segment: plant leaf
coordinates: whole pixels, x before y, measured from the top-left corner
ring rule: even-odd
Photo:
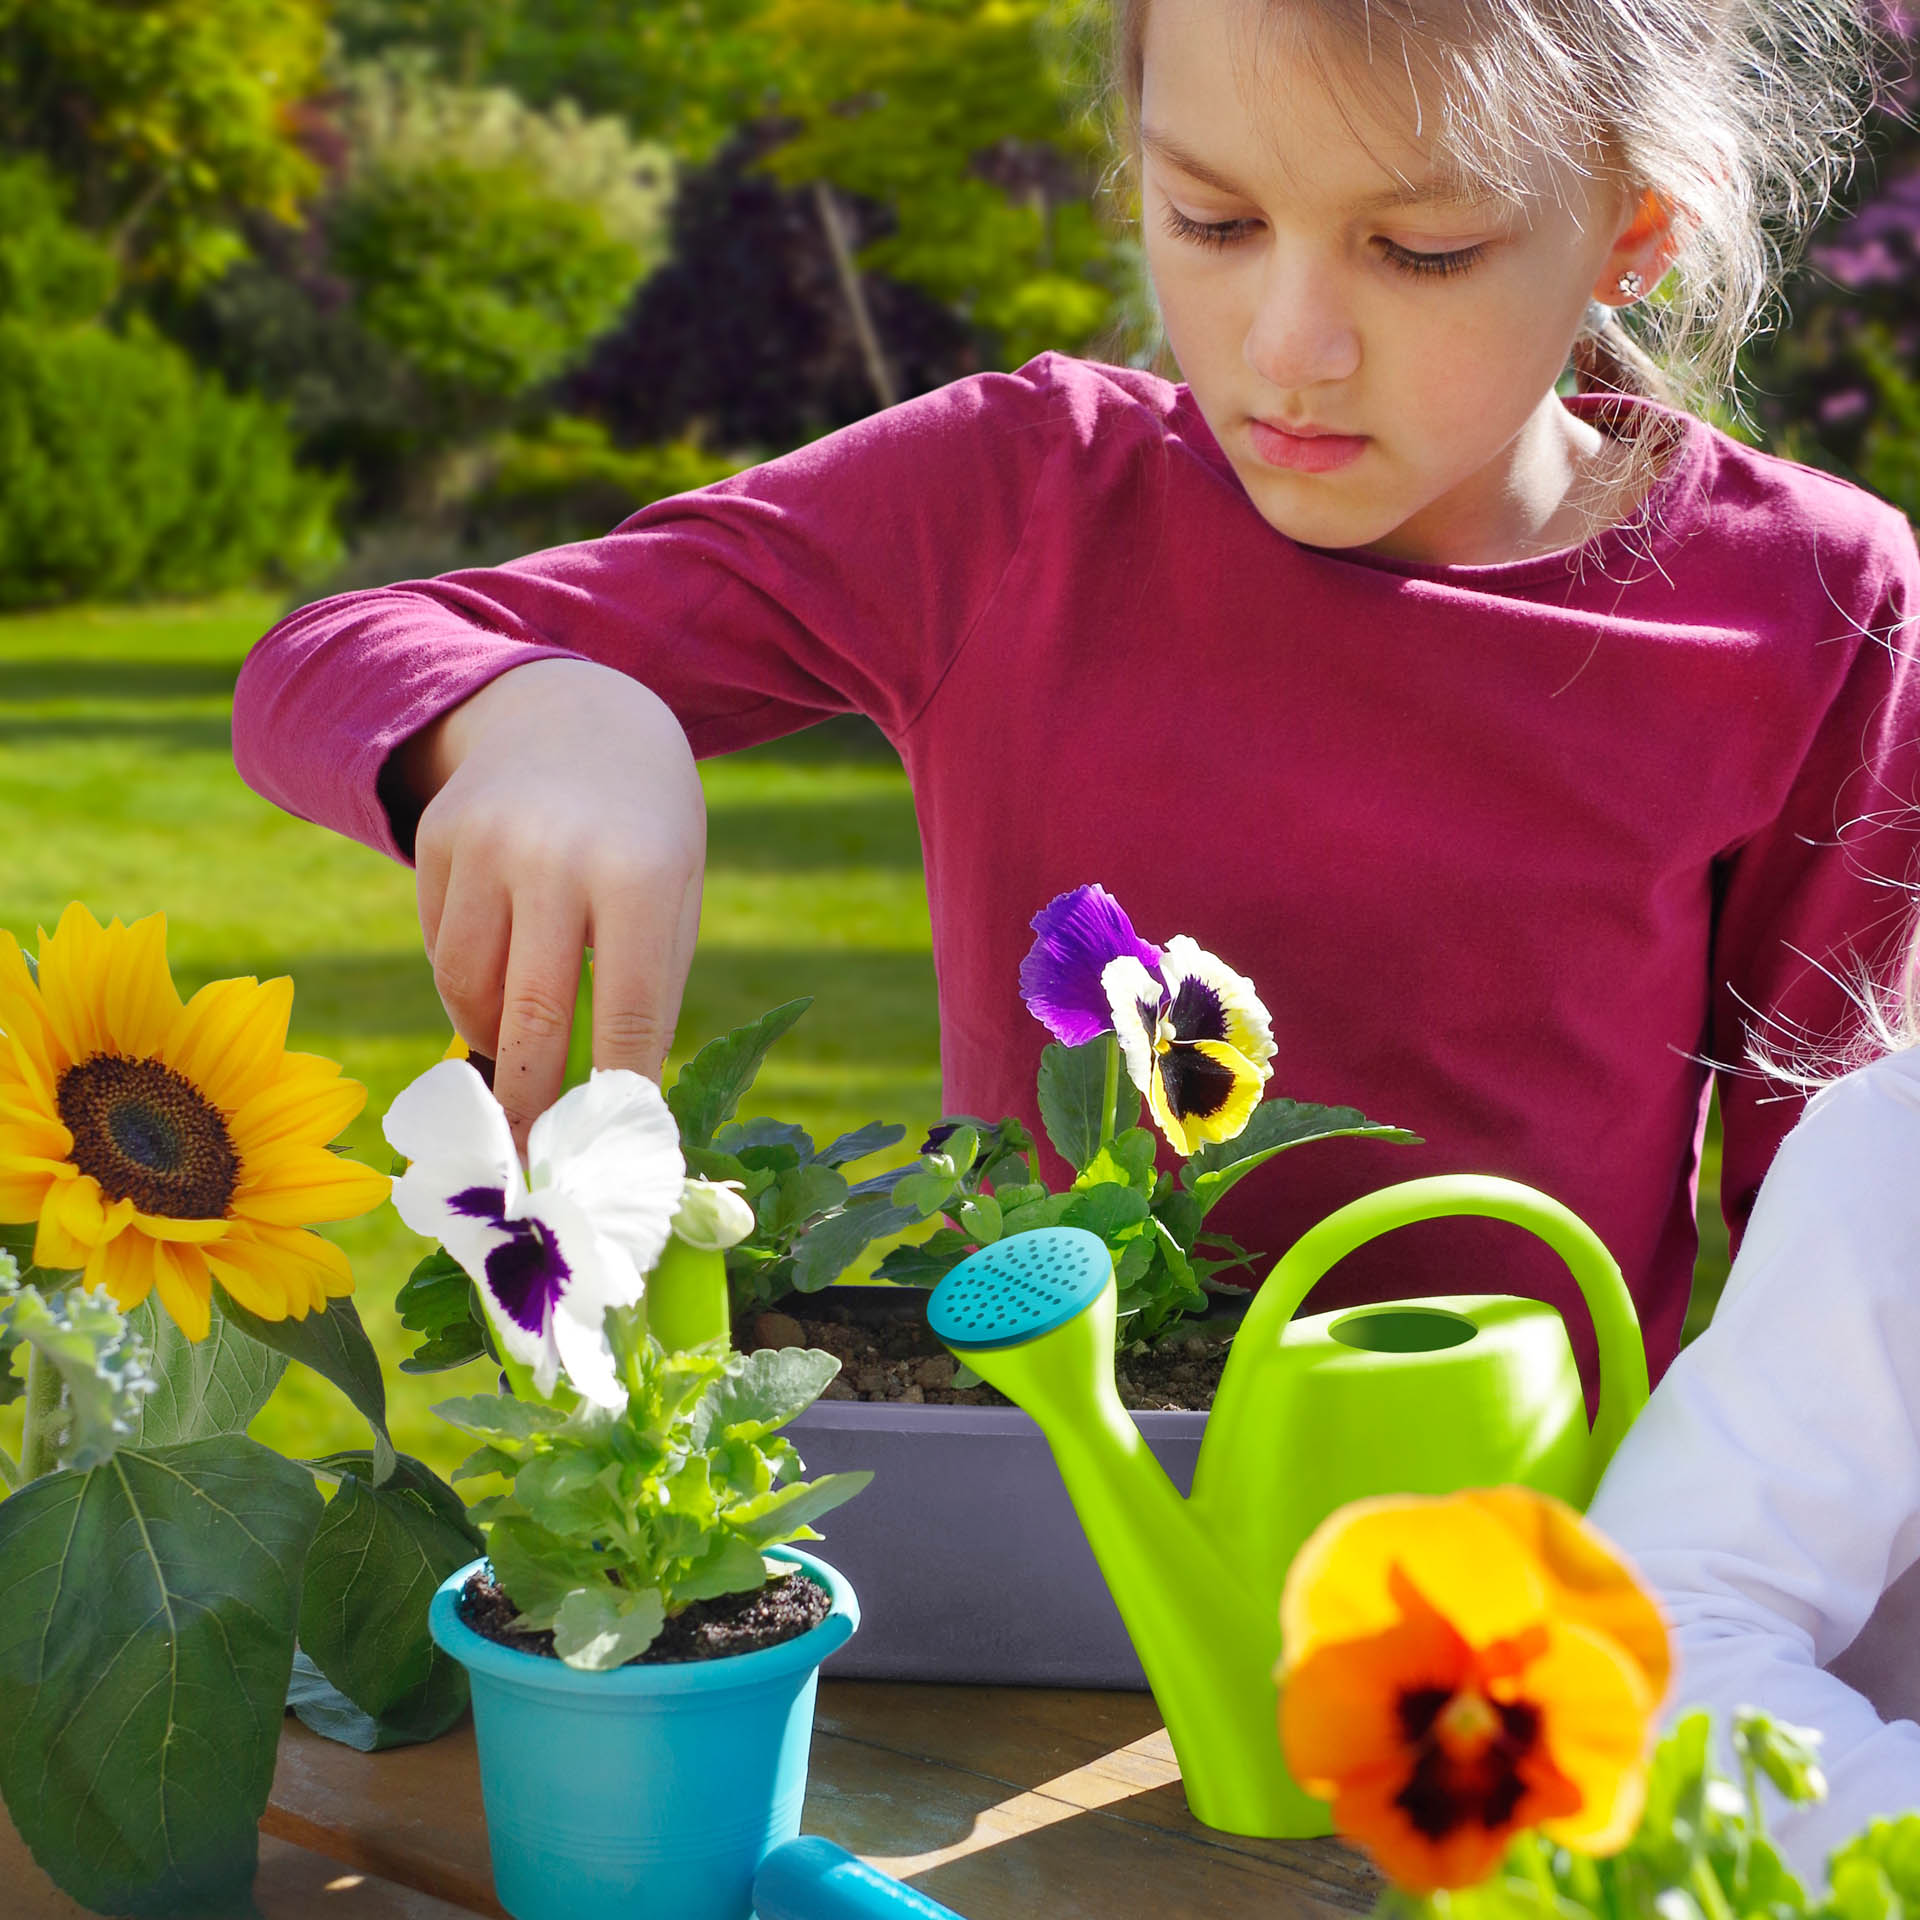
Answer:
[[[240,1435],[265,1405],[285,1372],[286,1360],[229,1323],[216,1294],[208,1337],[197,1343],[188,1339],[152,1297],[127,1313],[130,1326],[151,1346],[155,1388],[142,1402],[130,1444],[148,1450],[223,1435]]]
[[[774,1545],[796,1538],[810,1523],[857,1494],[873,1480],[871,1471],[828,1474],[814,1481],[786,1485],[736,1510],[732,1518],[736,1533],[759,1547]]]
[[[789,1233],[814,1216],[828,1212],[845,1204],[848,1184],[837,1171],[816,1163],[797,1167],[780,1175],[775,1185],[763,1192],[754,1207],[761,1228],[776,1236]]]
[[[434,1645],[427,1630],[427,1603],[446,1576],[484,1550],[484,1540],[456,1494],[419,1461],[400,1455],[386,1481],[374,1485],[372,1455],[357,1452],[330,1456],[319,1464],[342,1475],[308,1552],[299,1619],[299,1644],[317,1669],[369,1722],[375,1745],[385,1747],[432,1739],[452,1726],[466,1709],[468,1691],[463,1669]],[[331,1734],[331,1727],[301,1714],[314,1731]]]
[[[1338,1137],[1364,1137],[1400,1143],[1419,1143],[1421,1137],[1403,1129],[1371,1122],[1355,1109],[1271,1099],[1256,1107],[1244,1130],[1231,1141],[1209,1143],[1188,1160],[1181,1179],[1207,1211],[1245,1176],[1283,1150],[1315,1140]]]
[[[141,1404],[153,1385],[149,1353],[105,1290],[67,1287],[49,1301],[32,1285],[0,1293],[0,1314],[9,1333],[30,1346],[58,1372],[63,1386],[66,1425],[60,1448],[60,1465],[84,1470],[102,1464],[137,1432]]]
[[[871,1243],[917,1224],[924,1217],[903,1207],[870,1200],[829,1216],[810,1229],[797,1245],[794,1256],[794,1285],[802,1293],[815,1292],[837,1278]]]
[[[1085,1169],[1098,1149],[1102,1126],[1109,1039],[1104,1035],[1074,1048],[1051,1042],[1043,1051],[1038,1080],[1038,1102],[1043,1125],[1054,1147],[1076,1170]],[[1140,1102],[1122,1068],[1118,1102],[1122,1114],[1115,1130],[1133,1127]]]
[[[523,1442],[538,1432],[550,1430],[563,1424],[566,1416],[553,1406],[537,1401],[523,1401],[507,1395],[489,1394],[454,1398],[436,1405],[433,1412],[461,1430],[486,1438],[496,1435]]]
[[[450,1369],[482,1357],[498,1358],[473,1281],[445,1248],[437,1248],[415,1266],[394,1300],[405,1328],[425,1336],[413,1354],[399,1362],[403,1372],[424,1373]]]
[[[898,1144],[906,1136],[904,1125],[875,1123],[867,1124],[839,1136],[820,1151],[816,1157],[821,1164],[837,1168],[851,1163]]]
[[[941,1236],[936,1234],[926,1242],[903,1244],[890,1251],[875,1270],[875,1278],[898,1285],[930,1289],[974,1250],[967,1244],[941,1246]]]
[[[570,1592],[558,1608],[553,1624],[555,1652],[570,1666],[585,1671],[601,1671],[617,1667],[646,1650],[659,1633],[666,1617],[660,1594],[652,1589],[633,1591],[602,1586]]]
[[[775,1147],[792,1150],[795,1165],[806,1165],[817,1159],[812,1138],[801,1126],[768,1118],[755,1118],[742,1122],[730,1122],[715,1129],[712,1142],[712,1150],[739,1157],[749,1149]]]
[[[584,1587],[608,1585],[599,1558],[590,1549],[573,1544],[524,1517],[506,1514],[492,1524],[487,1548],[497,1582],[524,1619],[540,1627],[550,1627],[561,1603],[569,1594]]]
[[[690,1439],[695,1448],[706,1447],[712,1434],[731,1439],[757,1440],[779,1429],[811,1405],[840,1370],[839,1359],[823,1351],[798,1347],[783,1349],[761,1349],[747,1355],[729,1369],[727,1376],[711,1385],[693,1420]]]
[[[0,1504],[0,1795],[37,1862],[72,1897],[99,1913],[220,1915],[245,1911],[257,1858],[258,1824],[269,1794],[292,1661],[302,1565],[322,1507],[307,1470],[240,1436],[222,1436],[147,1452],[125,1448],[93,1470],[51,1475]]]
[[[711,1146],[715,1130],[732,1117],[739,1101],[750,1088],[769,1048],[797,1022],[811,1004],[811,997],[800,997],[768,1012],[756,1020],[707,1043],[682,1070],[666,1097],[685,1143],[700,1148]]]
[[[394,1470],[396,1457],[387,1428],[384,1382],[378,1358],[350,1299],[331,1300],[325,1310],[310,1311],[303,1320],[264,1321],[233,1300],[216,1280],[215,1293],[224,1316],[260,1344],[310,1368],[339,1388],[368,1422],[374,1437],[374,1481],[383,1482]]]
[[[1137,1188],[1109,1183],[1074,1190],[1060,1218],[1060,1225],[1078,1227],[1094,1233],[1111,1246],[1131,1229],[1136,1229],[1149,1217],[1149,1203],[1146,1195]]]

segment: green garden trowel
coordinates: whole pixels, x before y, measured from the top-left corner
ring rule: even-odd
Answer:
[[[1042,1429],[1167,1723],[1193,1813],[1211,1828],[1254,1837],[1305,1837],[1330,1831],[1327,1807],[1294,1784],[1282,1760],[1276,1725],[1280,1592],[1294,1554],[1323,1517],[1357,1497],[1519,1482],[1584,1507],[1614,1449],[1648,1397],[1648,1373],[1636,1316],[1618,1267],[1596,1236],[1571,1211],[1529,1187],[1495,1177],[1449,1176],[1399,1184],[1349,1204],[1308,1232],[1279,1263],[1251,1304],[1232,1347],[1186,1500],[1174,1489],[1117,1397],[1113,1377],[1116,1296],[1110,1252],[1096,1235],[1065,1227],[1015,1235],[977,1252],[942,1280],[928,1304],[931,1328],[967,1365],[1029,1413]],[[1589,1432],[1579,1374],[1559,1312],[1547,1304],[1508,1296],[1441,1297],[1292,1318],[1315,1281],[1360,1244],[1401,1225],[1447,1215],[1486,1215],[1532,1230],[1564,1259],[1586,1299],[1597,1335],[1603,1385],[1597,1421]]]

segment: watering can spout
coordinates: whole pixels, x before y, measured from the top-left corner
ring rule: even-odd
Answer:
[[[948,1276],[929,1303],[929,1323],[970,1368],[1027,1412],[1041,1428],[1158,1701],[1178,1754],[1207,1751],[1221,1758],[1204,1776],[1187,1775],[1188,1798],[1199,1818],[1220,1830],[1252,1835],[1325,1833],[1331,1829],[1326,1807],[1305,1795],[1272,1764],[1277,1742],[1273,1690],[1266,1677],[1281,1652],[1276,1595],[1259,1592],[1225,1545],[1174,1487],[1120,1401],[1112,1378],[1117,1297],[1107,1250],[1094,1235],[1052,1228],[1005,1240]],[[1220,1662],[1222,1644],[1252,1651],[1259,1680],[1247,1687],[1243,1667]]]

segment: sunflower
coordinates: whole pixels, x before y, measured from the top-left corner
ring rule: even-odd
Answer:
[[[362,1109],[366,1090],[325,1059],[284,1049],[293,982],[242,978],[211,982],[183,1004],[166,965],[164,915],[103,927],[76,901],[51,935],[40,929],[38,982],[15,941],[0,933],[0,1222],[37,1221],[34,1264],[78,1271],[130,1309],[154,1291],[173,1320],[194,1341],[209,1331],[212,1278],[262,1319],[300,1318],[353,1290],[346,1256],[307,1227],[363,1214],[387,1198],[388,1178],[329,1150],[327,1143]]]
[[[1365,1846],[1392,1881],[1414,1894],[1472,1885],[1492,1873],[1514,1834],[1533,1827],[1575,1852],[1609,1854],[1631,1837],[1643,1804],[1653,1716],[1670,1676],[1667,1630],[1651,1598],[1605,1540],[1569,1508],[1538,1493],[1510,1486],[1439,1498],[1407,1496],[1356,1502],[1326,1521],[1295,1558],[1282,1600],[1281,1734],[1290,1770],[1307,1790],[1332,1801],[1335,1827]]]

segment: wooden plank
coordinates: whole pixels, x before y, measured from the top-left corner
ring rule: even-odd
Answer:
[[[263,1920],[468,1920],[465,1911],[413,1889],[342,1868],[340,1863],[277,1839],[263,1836],[254,1897]],[[88,1912],[55,1887],[36,1864],[10,1822],[0,1813],[0,1910],[11,1920],[92,1920]]]
[[[263,1831],[327,1855],[353,1870],[380,1876],[491,1920],[508,1920],[494,1897],[471,1717],[436,1742],[364,1754],[319,1736],[289,1716],[283,1733],[270,1806],[262,1822]]]
[[[1333,1841],[1263,1842],[1216,1834],[1191,1818],[1152,1699],[1143,1695],[839,1682],[822,1685],[804,1824],[977,1920],[1106,1920],[1151,1909],[1190,1920],[1319,1920],[1368,1910],[1379,1884],[1363,1861]],[[434,1744],[363,1756],[288,1722],[266,1830],[367,1873],[496,1920],[470,1722]]]
[[[1261,1841],[1219,1834],[1189,1813],[1169,1743],[1149,1696],[1057,1690],[945,1688],[844,1681],[822,1689],[806,1824],[976,1920],[1027,1915],[1044,1904],[1052,1920],[1111,1920],[1150,1890],[1157,1910],[1200,1919],[1259,1913],[1308,1919],[1370,1910],[1381,1883],[1367,1862],[1336,1841]]]

